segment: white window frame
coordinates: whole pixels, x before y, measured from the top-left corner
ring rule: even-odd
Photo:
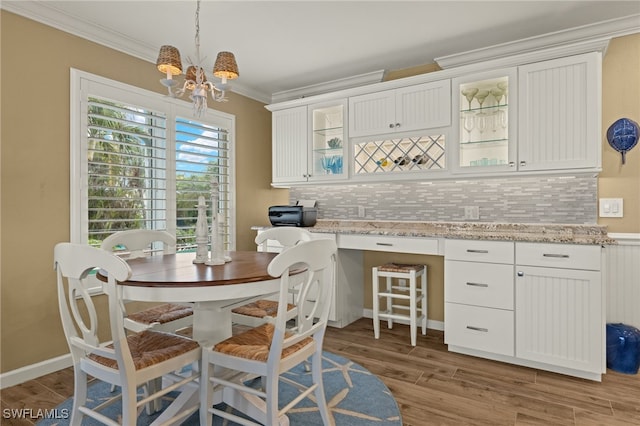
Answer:
[[[88,194],[87,181],[88,169],[87,152],[88,148],[87,123],[87,102],[89,95],[138,106],[165,113],[167,123],[166,136],[167,164],[175,164],[175,127],[176,117],[193,118],[193,109],[190,103],[72,68],[70,72],[70,242],[84,244],[88,243]],[[202,116],[195,119],[204,123],[228,129],[229,177],[229,250],[235,250],[236,229],[235,146],[235,115],[209,109]],[[176,180],[175,173],[167,175],[166,201],[167,205],[167,231],[176,235]],[[99,282],[90,283],[92,293],[100,293]]]

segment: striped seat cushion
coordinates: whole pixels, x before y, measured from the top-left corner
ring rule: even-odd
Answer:
[[[219,343],[214,346],[214,351],[238,357],[259,361],[266,362],[268,358],[270,347],[274,332],[275,326],[269,323],[258,326],[240,334],[231,337]],[[307,337],[299,342],[284,349],[281,358],[285,358],[306,346],[315,343],[311,337]],[[291,335],[287,333],[287,337]]]
[[[127,339],[136,371],[151,366],[177,356],[200,348],[198,343],[188,338],[168,333],[145,330],[145,331],[128,336]],[[87,357],[105,366],[114,369],[118,369],[116,360],[92,354]],[[107,347],[113,348],[112,344]]]

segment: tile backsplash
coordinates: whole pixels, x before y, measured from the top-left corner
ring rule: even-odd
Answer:
[[[313,199],[318,201],[318,219],[417,221],[466,221],[516,223],[542,223],[597,224],[597,177],[571,176],[553,177],[514,177],[496,179],[418,182],[400,182],[294,187],[290,188],[290,203],[303,199]],[[479,207],[479,220],[465,219],[465,207]],[[364,217],[358,215],[364,211]]]

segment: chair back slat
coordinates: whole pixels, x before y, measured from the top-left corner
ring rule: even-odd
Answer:
[[[154,251],[153,243],[159,242],[163,243],[163,247],[162,252],[169,254],[175,253],[176,247],[176,237],[166,231],[160,230],[134,229],[136,230],[127,230],[115,232],[104,239],[101,245],[102,249],[107,251],[114,252],[124,251],[128,252],[128,259],[133,259],[143,257]],[[127,250],[122,250],[117,247],[124,246]]]
[[[270,352],[270,356],[279,356],[282,350],[309,337],[322,339],[328,319],[334,287],[334,274],[335,256],[337,249],[336,243],[331,240],[316,240],[301,242],[289,249],[282,252],[271,261],[268,271],[271,276],[280,277],[281,283],[278,311],[276,318],[274,335]],[[297,281],[296,286],[299,292],[294,302],[297,311],[296,326],[292,328],[287,328],[287,300],[289,295],[292,280]],[[290,275],[290,271],[301,267],[305,267],[304,278],[301,282],[297,279],[298,275]],[[309,294],[315,295],[312,301],[306,299]]]
[[[54,263],[57,274],[58,300],[63,327],[74,361],[79,363],[79,359],[84,354],[100,350],[101,341],[98,336],[98,317],[92,297],[88,294],[86,281],[90,274],[97,269],[105,270],[108,275],[109,284],[115,287],[116,281],[122,281],[128,279],[131,274],[131,269],[125,261],[108,252],[85,245],[68,243],[58,243],[54,250]]]
[[[255,239],[255,243],[261,247],[263,251],[267,251],[267,244],[269,240],[273,240],[277,241],[282,245],[282,249],[284,250],[293,246],[302,241],[310,241],[312,237],[311,233],[304,229],[297,227],[274,227],[259,233]]]

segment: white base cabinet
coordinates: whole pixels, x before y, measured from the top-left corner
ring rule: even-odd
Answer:
[[[604,300],[601,279],[602,250],[600,246],[536,243],[446,240],[445,245],[445,341],[453,351],[556,372],[599,381],[606,370]]]
[[[603,350],[605,346],[603,300],[600,269],[602,249],[598,246],[577,246],[550,244],[516,243],[516,356],[520,358],[600,374],[603,370]]]
[[[482,351],[488,351],[503,355],[514,356],[513,272],[514,243],[509,242],[455,240],[446,240],[445,245],[445,344],[466,347]]]

